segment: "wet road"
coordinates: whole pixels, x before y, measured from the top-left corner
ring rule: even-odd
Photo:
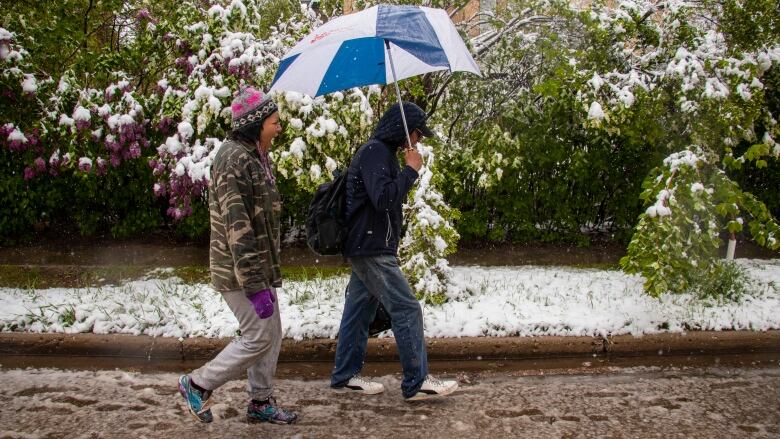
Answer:
[[[294,426],[251,425],[244,422],[244,381],[232,381],[215,393],[215,423],[208,425],[198,424],[186,412],[176,389],[176,373],[129,372],[124,370],[68,371],[35,368],[19,369],[0,368],[0,438],[141,438],[225,437],[236,438],[279,437],[321,438],[341,437],[470,438],[678,437],[683,438],[744,437],[780,438],[780,367],[774,362],[757,367],[706,366],[700,367],[597,367],[529,372],[529,370],[450,372],[449,376],[459,379],[461,389],[449,399],[409,404],[400,398],[400,375],[391,373],[378,378],[389,390],[378,397],[333,393],[322,378],[307,380],[287,376],[276,383],[279,404],[298,410],[302,419]]]

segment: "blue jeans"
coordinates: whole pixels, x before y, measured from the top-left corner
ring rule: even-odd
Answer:
[[[349,379],[361,371],[365,357],[368,337],[368,330],[381,301],[391,317],[393,330],[404,376],[401,386],[405,398],[413,396],[419,389],[428,373],[427,354],[423,329],[422,310],[399,266],[395,256],[382,255],[375,256],[350,258],[352,273],[347,289],[345,305],[340,326],[334,369],[332,374],[331,387],[337,388],[345,386]]]

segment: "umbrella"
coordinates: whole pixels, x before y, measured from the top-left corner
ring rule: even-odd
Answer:
[[[269,91],[297,91],[314,97],[349,88],[375,84],[395,84],[397,99],[401,102],[400,91],[397,82],[406,78],[439,70],[466,71],[480,75],[479,69],[445,10],[425,7],[386,5],[382,4],[356,13],[338,17],[322,25],[295,45],[282,59]],[[405,114],[401,105],[403,124],[408,136]]]

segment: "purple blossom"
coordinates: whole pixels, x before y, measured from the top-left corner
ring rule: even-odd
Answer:
[[[153,188],[155,196],[160,197],[165,196],[166,194],[166,188],[164,184],[156,183]]]
[[[99,156],[96,160],[97,164],[97,168],[96,173],[99,176],[106,175],[107,171],[108,162],[104,159],[100,157]]]
[[[167,211],[167,214],[172,217],[176,220],[180,220],[185,216],[183,210],[178,207],[169,207]]]
[[[104,142],[108,150],[115,153],[121,150],[121,145],[117,141],[110,137],[107,137]]]
[[[41,157],[37,157],[34,162],[36,170],[38,173],[42,173],[46,171],[46,164],[45,160]]]
[[[25,167],[24,172],[24,180],[28,181],[34,178],[36,175],[35,171],[30,167]]]
[[[165,116],[159,121],[157,125],[157,129],[160,131],[165,135],[167,135],[171,134],[171,129],[173,126],[173,119],[167,116]]]
[[[90,172],[92,168],[92,164],[90,161],[84,160],[80,160],[79,163],[78,168],[83,172],[88,173]]]
[[[136,158],[140,157],[141,153],[141,151],[140,147],[137,143],[133,143],[130,148],[129,151],[129,157],[132,158]]]
[[[146,8],[142,8],[144,9],[141,9],[137,12],[136,17],[139,21],[142,20],[148,20],[152,21],[151,18],[150,12]]]

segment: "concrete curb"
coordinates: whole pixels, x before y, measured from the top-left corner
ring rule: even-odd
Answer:
[[[436,338],[427,339],[429,360],[487,360],[494,359],[511,360],[589,357],[632,357],[652,355],[694,356],[699,355],[780,353],[780,329],[763,332],[739,331],[697,331],[685,333],[662,333],[637,337],[626,335],[605,338],[595,337],[564,337],[552,336],[530,337],[500,337]],[[148,361],[203,360],[213,358],[232,339],[193,338],[181,340],[175,338],[125,335],[121,334],[62,334],[0,333],[0,356],[92,357],[126,359],[144,359]],[[337,340],[323,339],[297,341],[284,339],[280,356],[280,362],[323,361],[333,362]],[[391,361],[397,359],[394,338],[369,339],[367,361]]]

